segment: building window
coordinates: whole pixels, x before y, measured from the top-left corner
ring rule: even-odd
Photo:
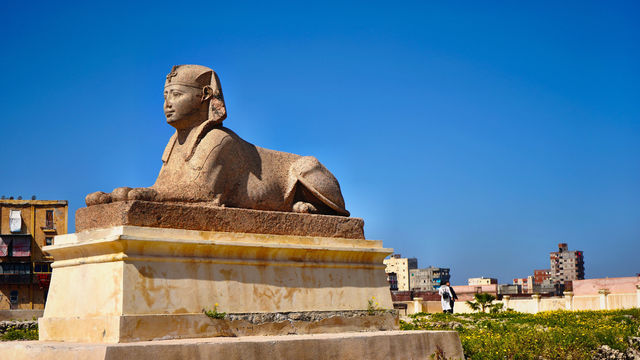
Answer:
[[[36,263],[34,266],[34,272],[37,273],[51,273],[51,267],[49,263]]]
[[[18,291],[16,290],[14,290],[10,292],[10,304],[16,306],[18,302]]]
[[[53,210],[46,210],[46,220],[45,227],[48,229],[53,229],[54,227],[54,215]]]
[[[16,232],[20,232],[21,230],[22,225],[21,212],[20,210],[10,210],[10,232],[14,233]]]
[[[48,247],[49,245],[53,245],[53,237],[46,237],[45,242],[45,243]]]

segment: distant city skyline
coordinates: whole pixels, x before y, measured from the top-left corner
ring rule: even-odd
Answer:
[[[66,4],[38,1],[29,3],[5,2],[0,5],[0,27],[3,39],[0,139],[6,164],[0,169],[0,195],[69,201],[69,232],[74,230],[73,212],[84,205],[84,196],[93,191],[152,185],[160,168],[163,149],[174,130],[166,124],[162,109],[163,79],[175,64],[203,64],[219,73],[229,115],[224,124],[245,139],[262,147],[317,157],[337,177],[351,216],[365,218],[365,235],[400,254],[418,258],[420,266],[450,268],[452,284],[464,284],[471,277],[520,278],[549,267],[548,254],[561,242],[584,252],[585,278],[633,276],[640,271],[640,90],[640,3],[552,2],[490,4],[469,1],[456,3],[322,2],[191,3],[187,6],[159,1],[151,4],[122,2]]]

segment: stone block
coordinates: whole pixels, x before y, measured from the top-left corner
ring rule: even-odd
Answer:
[[[281,359],[348,360],[360,359],[373,360],[412,360],[441,358],[452,359],[465,359],[458,334],[454,331],[385,331],[383,332],[357,332],[325,334],[277,336],[258,336],[134,342],[123,344],[107,344],[43,342],[12,342],[0,344],[0,353],[8,359],[17,360],[33,359],[44,360],[72,359],[77,360],[116,360],[125,359],[148,360],[171,360],[178,359],[201,360],[248,360]]]
[[[95,205],[78,209],[76,213],[75,224],[77,232],[125,225],[134,226],[196,230],[242,233],[307,236],[331,237],[355,239],[364,239],[364,221],[360,218],[287,212],[254,210],[249,209],[220,207],[202,204],[166,203],[134,200]]]

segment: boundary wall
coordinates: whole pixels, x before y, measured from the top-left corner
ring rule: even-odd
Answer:
[[[512,298],[508,295],[504,295],[501,300],[494,301],[494,303],[503,303],[505,309],[512,309],[515,311],[527,313],[536,313],[545,311],[566,310],[580,311],[591,310],[613,310],[635,308],[640,308],[640,284],[636,284],[636,292],[630,293],[612,293],[607,289],[599,289],[597,294],[590,294],[576,295],[572,292],[565,291],[564,296],[552,297],[543,297],[537,294],[533,294],[530,298]],[[394,302],[394,304],[405,304],[398,307],[401,315],[408,315],[420,312],[435,313],[442,312],[440,301],[425,301],[421,298],[414,298],[414,301],[408,301]],[[456,301],[454,308],[454,313],[468,313],[475,312],[463,301]]]

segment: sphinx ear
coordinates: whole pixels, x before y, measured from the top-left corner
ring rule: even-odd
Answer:
[[[209,120],[212,120],[214,124],[220,124],[227,116],[226,108],[222,91],[220,81],[216,73],[213,72],[211,80],[211,86],[206,86],[203,95],[203,100],[206,95],[207,88],[211,90],[210,102],[209,109]]]
[[[203,89],[203,93],[202,95],[201,102],[204,102],[212,99],[214,95],[214,91],[212,87],[210,85],[206,85]]]

